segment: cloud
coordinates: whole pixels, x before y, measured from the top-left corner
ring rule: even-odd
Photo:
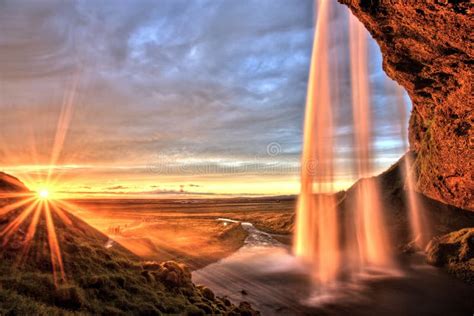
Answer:
[[[105,188],[105,190],[124,190],[128,189],[128,187],[120,185],[116,185],[118,186],[114,186]]]

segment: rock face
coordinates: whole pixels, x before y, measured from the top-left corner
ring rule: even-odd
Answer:
[[[434,199],[466,209],[474,210],[474,132],[472,126],[474,122],[474,98],[472,88],[474,77],[473,71],[474,63],[474,4],[468,0],[392,1],[368,0],[337,0],[349,7],[355,16],[363,23],[380,46],[383,56],[383,67],[386,73],[406,89],[413,103],[413,111],[410,119],[409,136],[411,149],[416,152],[417,190]]]
[[[427,247],[427,259],[429,263],[437,266],[446,267],[452,273],[469,283],[474,284],[474,228],[466,228],[461,230],[450,233],[440,237],[434,238]]]
[[[427,260],[434,265],[441,266],[455,262],[465,262],[474,259],[474,228],[466,228],[461,230],[450,233],[432,240],[427,248]]]

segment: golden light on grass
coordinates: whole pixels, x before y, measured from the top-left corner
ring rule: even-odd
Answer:
[[[62,281],[66,281],[65,274],[62,257],[60,247],[57,236],[55,226],[51,212],[50,204],[47,202],[45,203],[44,212],[46,221],[46,225],[48,234],[48,240],[50,251],[51,260],[53,271],[53,276],[56,283],[58,278],[57,276],[58,272],[59,272]]]
[[[57,286],[59,281],[65,283],[66,280],[59,239],[55,222],[57,218],[67,226],[71,226],[72,222],[68,215],[61,207],[59,203],[59,197],[53,193],[59,188],[57,183],[60,181],[61,173],[53,174],[57,162],[61,153],[72,116],[77,85],[76,77],[72,88],[66,95],[62,105],[51,155],[51,161],[47,174],[41,174],[35,179],[26,179],[27,183],[33,184],[35,191],[18,193],[5,193],[0,196],[0,202],[4,201],[0,208],[0,216],[8,219],[8,223],[0,231],[0,238],[2,246],[18,250],[18,263],[24,263],[30,252],[39,228],[45,227],[54,281]],[[18,240],[18,235],[24,235],[24,240]]]
[[[16,241],[18,233],[22,234],[26,225],[25,236],[18,254],[18,262],[25,262],[32,245],[40,223],[44,220],[47,236],[47,240],[55,285],[59,280],[64,283],[66,280],[59,240],[57,236],[55,223],[53,218],[53,214],[57,215],[58,219],[68,225],[73,225],[67,214],[61,209],[60,204],[57,204],[57,200],[52,200],[51,191],[48,189],[41,189],[32,196],[25,198],[20,196],[15,202],[7,201],[8,204],[0,208],[0,216],[6,217],[17,212],[9,221],[7,225],[0,230],[0,237],[3,247],[14,244]]]
[[[77,71],[73,77],[70,87],[65,90],[58,119],[47,172],[36,173],[32,178],[25,174],[25,181],[33,191],[13,192],[4,192],[0,194],[0,217],[6,219],[6,224],[0,228],[0,242],[3,247],[18,252],[18,263],[24,263],[32,249],[33,241],[43,242],[38,230],[45,229],[47,236],[47,244],[49,251],[55,285],[59,282],[66,282],[64,267],[57,231],[57,221],[61,222],[60,227],[72,227],[72,221],[66,210],[70,210],[73,205],[60,201],[61,191],[60,179],[64,171],[58,170],[57,165],[60,159],[71,121],[73,116],[80,79],[80,71]],[[31,154],[34,161],[39,162],[35,145],[36,141],[32,138]],[[12,152],[8,157],[15,157]],[[39,236],[36,241],[35,236]]]

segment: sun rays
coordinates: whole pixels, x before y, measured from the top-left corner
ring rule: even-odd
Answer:
[[[0,210],[0,216],[7,219],[8,223],[0,229],[0,238],[2,247],[2,251],[9,249],[16,252],[17,261],[20,265],[24,263],[31,254],[31,248],[40,227],[44,227],[46,231],[48,248],[49,250],[53,276],[55,284],[66,282],[66,276],[63,263],[60,245],[54,218],[58,218],[64,225],[72,225],[71,221],[56,201],[49,198],[49,192],[45,191],[41,191],[32,197],[26,198],[22,197],[13,202],[8,201]]]
[[[40,200],[48,200],[50,201],[59,200],[66,197],[65,195],[58,193],[62,191],[61,187],[51,185],[51,184],[42,184],[37,187],[39,188],[35,190],[36,192],[36,198]]]
[[[25,184],[36,191],[13,192],[0,192],[0,236],[1,252],[9,251],[15,254],[17,264],[21,267],[31,255],[35,255],[33,251],[35,242],[43,243],[36,250],[48,249],[54,282],[56,285],[66,282],[66,275],[60,246],[61,242],[58,236],[58,225],[67,227],[73,225],[72,221],[64,209],[72,204],[60,202],[60,196],[54,192],[59,192],[62,172],[58,171],[56,167],[60,159],[74,112],[81,78],[79,70],[72,77],[70,85],[66,88],[60,109],[47,170],[31,175],[25,175]],[[40,161],[37,152],[35,136],[32,132],[30,155],[37,165]],[[45,231],[45,240],[40,235],[39,231]],[[13,154],[7,157],[15,157]],[[9,144],[5,139],[4,143]]]
[[[48,235],[48,243],[50,248],[50,252],[51,260],[53,271],[53,276],[56,282],[58,278],[58,273],[59,273],[62,281],[66,281],[65,276],[64,268],[59,244],[55,228],[53,217],[52,217],[50,204],[46,201],[44,209],[44,212],[46,220],[46,224]]]
[[[47,246],[52,273],[55,285],[63,284],[67,281],[61,248],[61,240],[58,234],[58,228],[62,227],[73,228],[73,220],[68,212],[78,210],[80,208],[73,203],[61,200],[54,194],[53,186],[49,185],[44,185],[41,189],[36,192],[20,193],[10,193],[0,197],[0,242],[1,248],[0,252],[8,251],[16,256],[15,267],[20,268],[30,259],[40,254],[33,252],[43,249]],[[34,246],[35,242],[44,243]],[[42,238],[43,234],[46,238]]]

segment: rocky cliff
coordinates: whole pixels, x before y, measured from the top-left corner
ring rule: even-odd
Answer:
[[[472,88],[474,76],[473,71],[474,57],[474,4],[468,0],[387,1],[375,0],[337,0],[349,7],[355,16],[363,23],[380,46],[383,56],[383,67],[386,73],[406,89],[413,103],[413,109],[410,120],[409,135],[411,149],[416,152],[417,189],[428,197],[469,210],[474,210],[474,132],[472,128],[474,121],[474,98]]]

